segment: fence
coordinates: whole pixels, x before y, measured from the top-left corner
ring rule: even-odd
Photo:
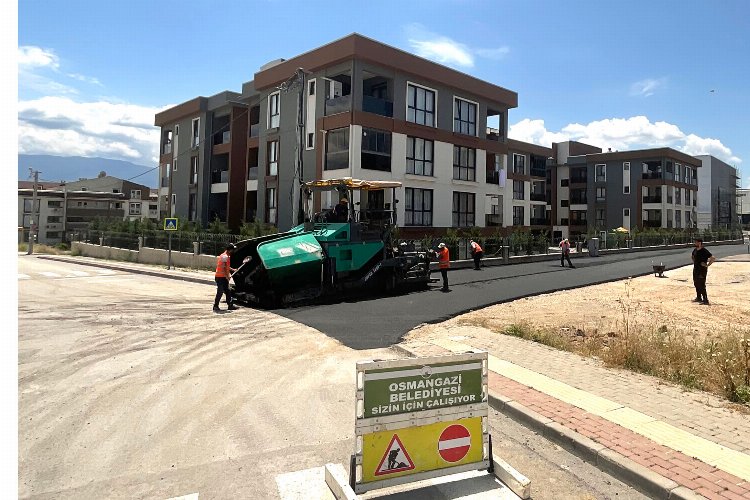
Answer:
[[[119,248],[133,250],[139,250],[139,238],[143,238],[143,247],[165,250],[169,248],[169,234],[164,231],[155,231],[138,234],[106,231],[82,231],[74,234],[72,240],[82,242],[97,244]],[[198,254],[211,255],[220,255],[228,242],[235,243],[247,238],[239,235],[188,232],[176,231],[172,233],[172,250],[180,252],[195,253],[195,243],[198,244]]]

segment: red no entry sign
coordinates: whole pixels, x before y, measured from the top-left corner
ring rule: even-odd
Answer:
[[[459,461],[466,456],[471,446],[470,434],[466,427],[457,423],[446,428],[440,435],[438,445],[438,450],[442,458],[448,462],[455,462]]]

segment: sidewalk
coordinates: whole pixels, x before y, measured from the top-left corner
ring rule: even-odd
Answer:
[[[490,355],[489,399],[492,406],[615,476],[657,498],[750,499],[750,415],[729,409],[720,399],[704,393],[686,391],[653,378],[617,369],[606,368],[597,361],[477,327],[461,327],[461,336],[449,325],[428,325],[413,331],[399,347],[411,355],[433,355],[477,349],[487,350]]]

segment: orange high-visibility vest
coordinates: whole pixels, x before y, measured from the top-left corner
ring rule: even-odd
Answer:
[[[448,248],[444,247],[443,249],[438,252],[439,266],[440,269],[446,269],[450,267],[450,257]]]
[[[478,243],[474,242],[473,241],[472,246],[474,253],[481,252],[483,251],[481,246]]]
[[[217,257],[217,261],[215,275],[216,278],[230,278],[230,258],[226,251]]]

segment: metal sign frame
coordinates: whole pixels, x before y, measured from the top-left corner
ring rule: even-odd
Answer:
[[[179,219],[175,217],[166,217],[164,218],[163,229],[165,231],[177,231],[178,229],[178,223]],[[169,228],[167,228],[168,222],[169,221],[174,221],[174,227],[173,229]]]
[[[474,470],[484,470],[492,467],[492,449],[488,425],[488,356],[486,351],[471,351],[467,353],[393,360],[362,361],[357,363],[355,419],[355,450],[350,466],[350,484],[357,494],[376,489]],[[364,436],[368,434],[456,421],[481,416],[482,442],[482,461],[435,469],[371,481],[363,482]],[[416,379],[419,374],[424,380],[447,373],[456,378],[455,373],[469,373],[479,369],[480,386],[478,402],[418,409],[413,411],[403,411],[393,414],[365,417],[366,382],[386,378],[403,381]],[[471,387],[476,380],[476,373],[471,373]]]

